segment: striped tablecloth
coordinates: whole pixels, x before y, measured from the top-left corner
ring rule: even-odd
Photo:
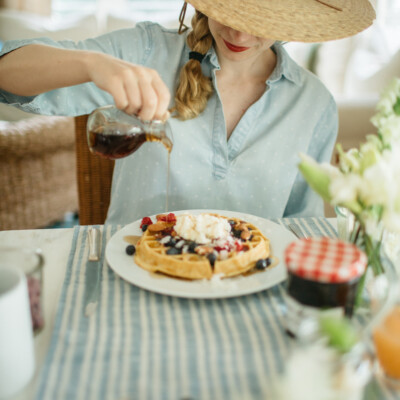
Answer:
[[[283,368],[292,344],[284,331],[284,285],[280,284],[256,294],[228,299],[208,300],[183,299],[156,294],[139,288],[122,280],[103,262],[101,277],[101,293],[96,314],[89,319],[84,316],[85,267],[88,257],[87,234],[88,226],[75,227],[73,240],[50,347],[41,374],[36,398],[41,400],[84,399],[150,399],[194,400],[207,399],[273,399],[270,389],[271,384]],[[307,236],[336,236],[336,231],[325,218],[305,218],[276,220],[280,225],[297,224]],[[115,226],[103,226],[102,261],[107,241],[120,228]],[[384,398],[376,385],[369,390],[369,399]]]

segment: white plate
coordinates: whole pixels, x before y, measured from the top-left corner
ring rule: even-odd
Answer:
[[[251,215],[228,211],[212,210],[188,210],[173,212],[177,215],[187,212],[197,214],[206,212],[215,213],[229,217],[236,217],[252,223],[260,229],[266,237],[270,239],[272,254],[280,259],[279,264],[270,270],[246,276],[241,276],[218,280],[203,280],[189,281],[171,278],[163,275],[158,276],[141,268],[134,263],[133,258],[124,252],[128,244],[123,238],[129,235],[141,235],[140,220],[126,226],[113,235],[107,244],[105,254],[108,264],[120,277],[137,286],[157,293],[179,297],[203,299],[232,297],[246,295],[267,289],[281,282],[286,279],[286,272],[283,255],[285,249],[296,237],[290,232],[281,226],[268,220]]]

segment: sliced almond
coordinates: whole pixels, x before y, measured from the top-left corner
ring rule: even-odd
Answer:
[[[247,231],[248,229],[247,225],[245,223],[241,223],[236,227],[234,227],[238,230]]]
[[[148,226],[147,229],[151,232],[159,232],[166,229],[168,226],[168,224],[162,221],[159,221],[155,223]]]
[[[244,230],[242,231],[240,236],[242,240],[246,240],[250,239],[251,235],[252,235],[250,231],[246,230]]]
[[[206,246],[198,246],[195,248],[195,252],[200,255],[206,255],[210,254],[214,251],[212,247]]]

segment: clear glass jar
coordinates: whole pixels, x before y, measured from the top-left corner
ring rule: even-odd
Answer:
[[[93,153],[109,159],[118,159],[128,156],[138,150],[141,145],[146,142],[159,142],[163,144],[169,152],[172,150],[173,142],[169,132],[166,128],[166,124],[162,120],[144,121],[134,115],[130,115],[116,108],[115,106],[110,105],[95,109],[88,117],[87,126],[87,137],[89,148]]]
[[[286,331],[290,336],[295,337],[313,322],[317,321],[324,314],[352,317],[359,280],[366,268],[367,258],[356,246],[336,239],[324,238],[310,238],[296,241],[289,245],[285,252],[285,261],[288,273],[286,296],[287,313],[286,324]]]

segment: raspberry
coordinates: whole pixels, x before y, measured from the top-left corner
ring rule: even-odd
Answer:
[[[150,217],[144,217],[141,222],[140,228],[144,227],[142,226],[145,225],[149,225],[153,224],[153,223]]]
[[[174,213],[170,213],[167,215],[163,214],[159,215],[157,215],[157,220],[160,221],[170,223],[175,223],[176,221],[176,217]]]
[[[176,217],[174,213],[169,213],[166,217],[166,222],[171,223],[175,223],[176,221]]]
[[[238,252],[242,250],[243,248],[243,244],[239,241],[235,241],[235,247],[237,252],[238,250]]]

